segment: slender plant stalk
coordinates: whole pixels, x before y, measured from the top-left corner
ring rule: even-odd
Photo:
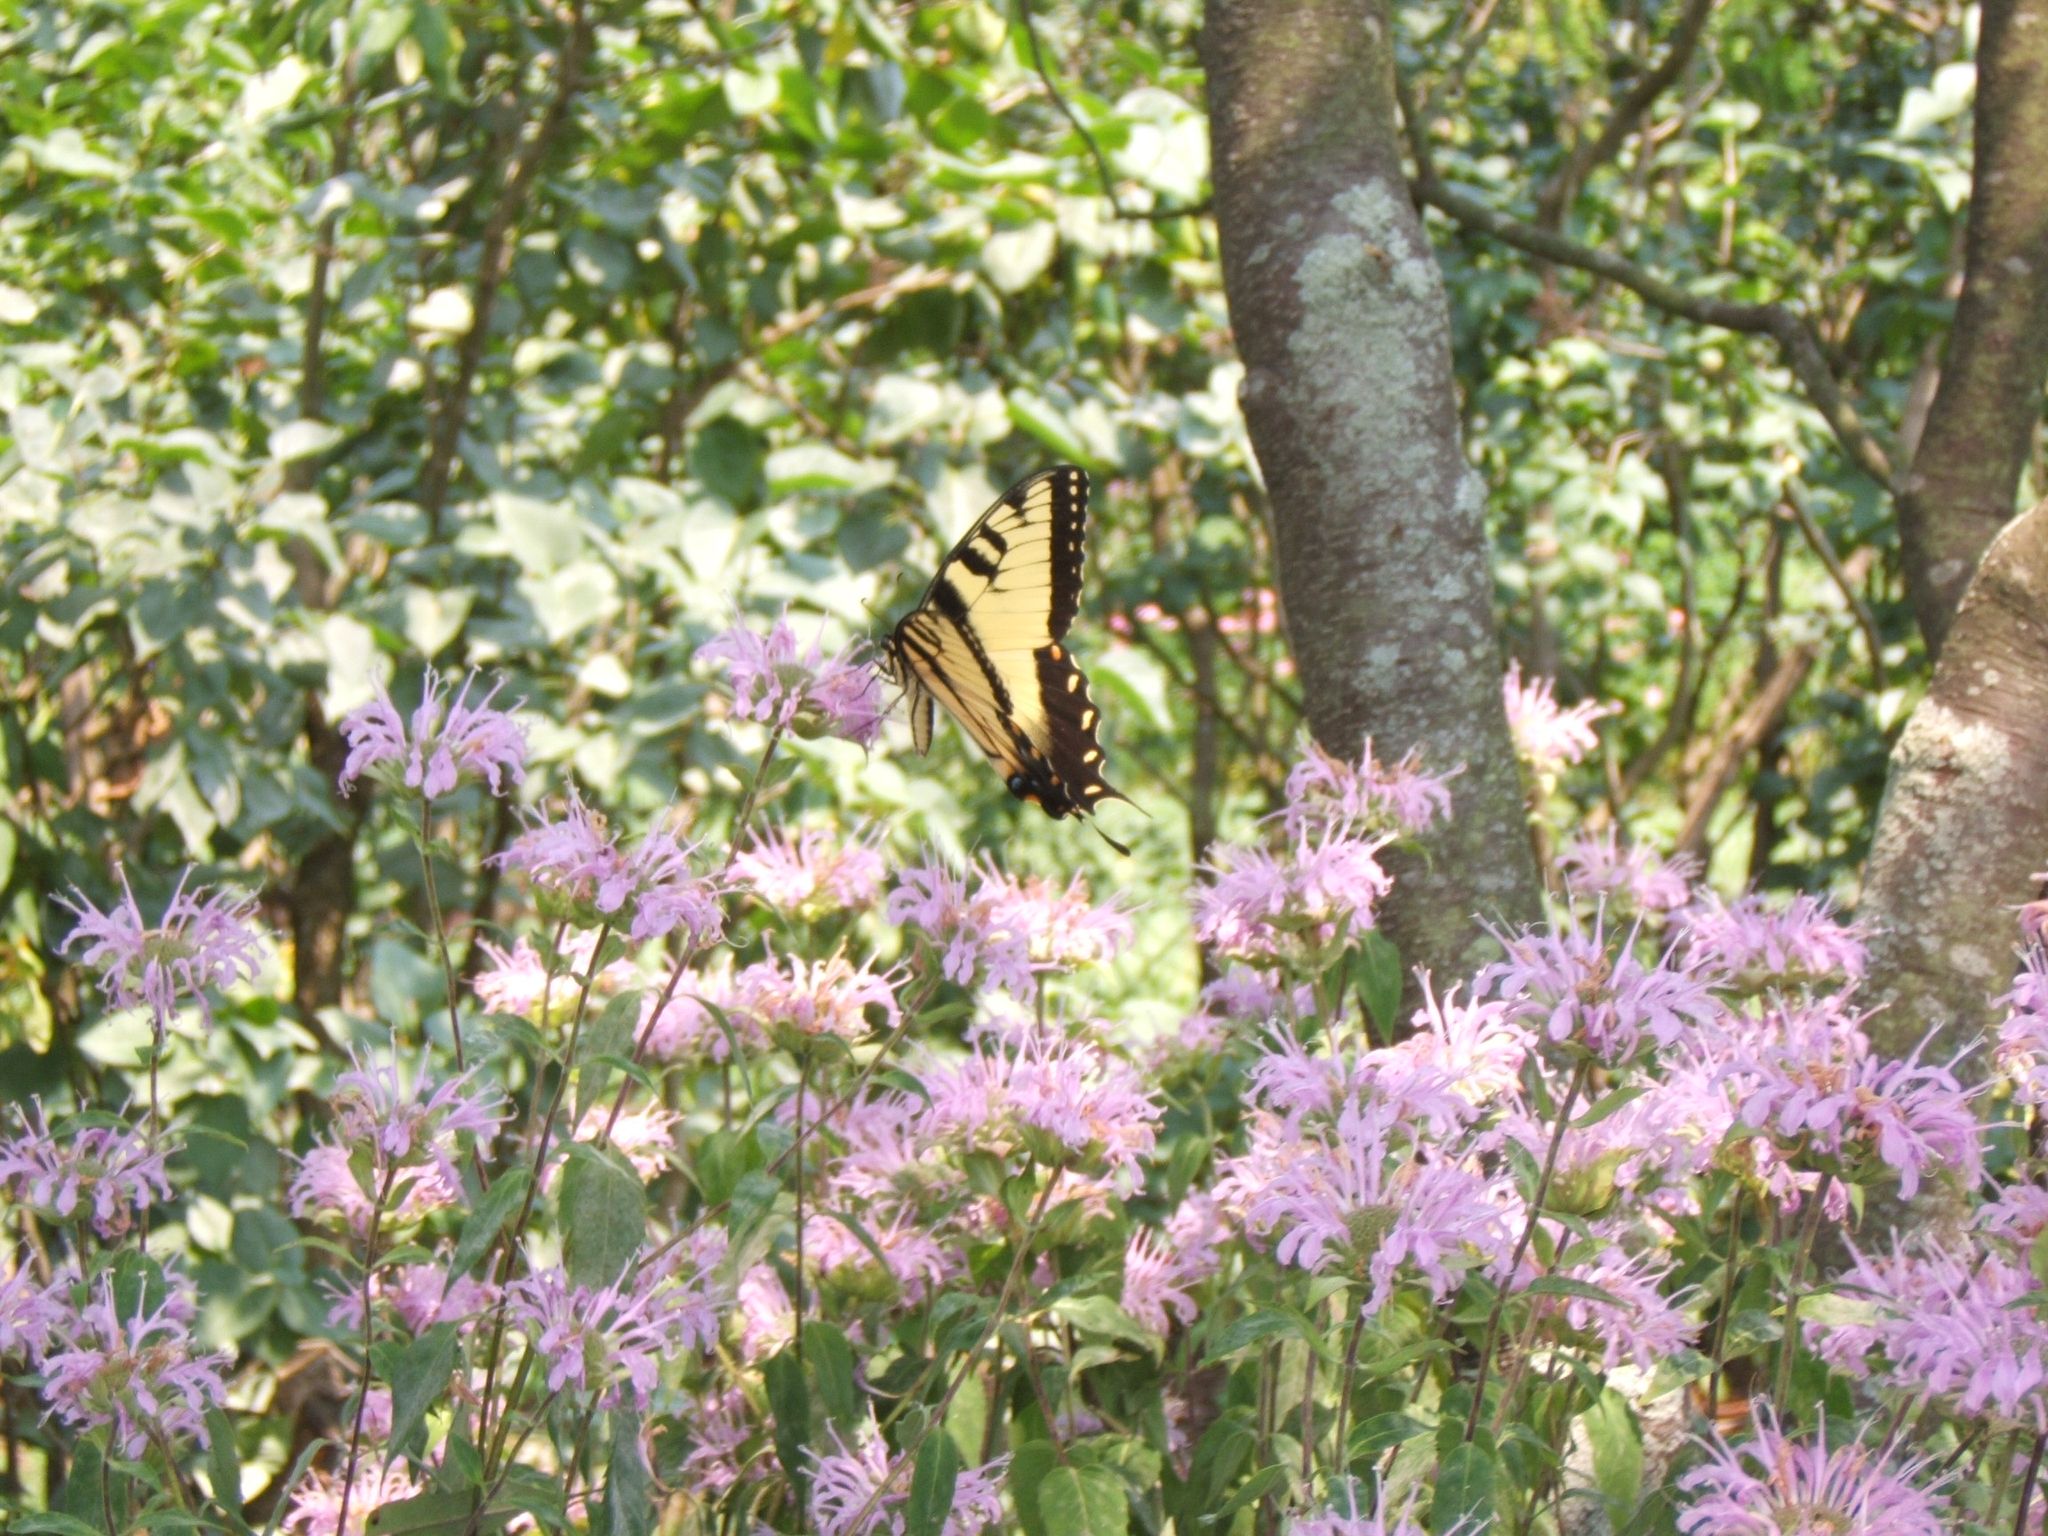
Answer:
[[[804,1268],[805,1164],[803,1141],[805,1130],[805,1100],[808,1092],[810,1061],[810,1053],[807,1047],[799,1053],[799,1082],[795,1110],[795,1136],[793,1144],[795,1160],[795,1306],[793,1328],[793,1346],[797,1365],[801,1368],[803,1357],[804,1316],[806,1303]]]
[[[1483,1407],[1485,1388],[1489,1377],[1507,1299],[1535,1230],[1548,1195],[1562,1143],[1574,1109],[1590,1073],[1590,1062],[1581,1060],[1575,1068],[1547,1148],[1545,1160],[1525,1223],[1491,1308],[1483,1340],[1478,1372],[1463,1438],[1468,1444],[1474,1439]]]
[[[363,1375],[357,1391],[335,1527],[336,1531],[346,1531],[354,1479],[359,1462],[363,1426],[371,1377],[371,1352],[374,1314],[371,1290],[376,1265],[382,1213],[390,1198],[398,1169],[394,1162],[386,1171],[372,1209],[372,1218],[367,1238],[360,1298],[363,1312]]]
[[[1991,1496],[1986,1515],[1987,1524],[1995,1523],[2004,1505],[2006,1492],[2011,1482],[2012,1463],[2020,1443],[2021,1431],[2016,1429],[2005,1439],[2003,1454],[1997,1454]]]
[[[1746,1187],[1738,1181],[1730,1206],[1730,1229],[1720,1308],[1716,1320],[1711,1351],[1711,1367],[1706,1407],[1711,1418],[1717,1412],[1724,1364],[1724,1349],[1736,1287],[1737,1263],[1742,1233],[1742,1208]]]
[[[1335,1475],[1341,1478],[1348,1474],[1349,1462],[1346,1440],[1348,1412],[1352,1398],[1359,1352],[1366,1316],[1364,1309],[1360,1306],[1354,1319],[1348,1340],[1336,1412],[1334,1449]]]
[[[1063,1163],[1053,1168],[1031,1212],[989,1321],[979,1339],[963,1358],[961,1365],[923,1429],[909,1447],[892,1461],[868,1498],[842,1530],[861,1531],[904,1469],[913,1463],[928,1436],[943,1425],[948,1409],[984,1349],[996,1334],[1048,1206],[1065,1168]]]
[[[2036,1435],[2021,1487],[2016,1512],[2012,1528],[2013,1536],[2026,1536],[2028,1516],[2033,1495],[2043,1458],[2044,1450],[2048,1450],[2048,1435]]]
[[[1783,1333],[1774,1391],[1774,1402],[1782,1412],[1790,1389],[1792,1371],[1798,1348],[1797,1319],[1806,1267],[1812,1251],[1826,1198],[1831,1186],[1833,1174],[1824,1172],[1812,1194],[1811,1204],[1804,1214],[1799,1242],[1788,1282]]]
[[[1314,1451],[1317,1441],[1314,1424],[1314,1398],[1317,1356],[1312,1348],[1308,1353],[1305,1366],[1301,1415],[1301,1445],[1302,1451],[1301,1480],[1304,1488],[1312,1484]]]
[[[458,1071],[466,1071],[465,1047],[459,1025],[458,1002],[458,978],[449,947],[445,922],[438,894],[431,852],[431,801],[423,796],[421,801],[419,839],[424,891],[444,974],[449,1027]],[[426,1045],[425,1036],[426,1022],[422,1016],[422,1045]]]

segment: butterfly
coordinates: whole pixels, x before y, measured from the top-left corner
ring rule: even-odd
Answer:
[[[897,623],[882,647],[891,677],[907,691],[914,746],[921,755],[930,751],[936,701],[943,704],[996,767],[1012,794],[1057,818],[1091,814],[1106,799],[1126,800],[1103,776],[1104,755],[1095,735],[1099,716],[1081,669],[1063,642],[1079,606],[1084,554],[1088,479],[1081,468],[1059,464],[1013,485],[979,518],[941,562],[921,601]]]

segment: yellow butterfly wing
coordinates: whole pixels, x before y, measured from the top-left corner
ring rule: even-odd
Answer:
[[[1098,717],[1081,670],[1062,642],[1078,609],[1085,552],[1087,476],[1076,466],[1055,466],[1013,486],[973,525],[941,563],[922,600],[896,627],[886,643],[908,695],[914,746],[923,754],[931,743],[934,700],[945,707],[994,764],[1012,793],[1057,817],[1085,814],[1106,798],[1125,799],[1102,776],[1104,757],[1096,737]]]

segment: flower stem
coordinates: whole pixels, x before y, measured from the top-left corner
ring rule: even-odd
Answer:
[[[382,1213],[390,1198],[398,1170],[395,1161],[386,1171],[372,1209],[366,1245],[361,1292],[362,1317],[363,1376],[356,1393],[355,1405],[335,1527],[336,1532],[346,1532],[354,1478],[359,1464],[362,1434],[372,1370],[371,1354],[374,1315],[371,1289],[378,1257],[377,1252]]]
[[[942,1429],[949,1407],[986,1346],[999,1329],[1010,1298],[1032,1248],[1050,1200],[1064,1170],[1063,1164],[1053,1168],[1031,1211],[991,1316],[979,1339],[966,1354],[959,1369],[921,1431],[909,1447],[892,1462],[856,1515],[839,1528],[848,1531],[867,1530],[867,1523],[904,1469],[914,1462],[926,1439],[936,1430]]]
[[[1479,1368],[1463,1437],[1467,1444],[1474,1439],[1483,1407],[1485,1389],[1490,1373],[1506,1302],[1541,1215],[1555,1171],[1557,1161],[1572,1114],[1590,1072],[1590,1062],[1582,1059],[1576,1066],[1550,1139],[1542,1171],[1523,1227],[1491,1308],[1480,1354]]]
[[[804,1112],[809,1080],[810,1053],[807,1047],[799,1053],[799,1082],[795,1108],[794,1156],[795,1160],[795,1304],[793,1330],[793,1349],[798,1368],[802,1365],[805,1304],[804,1249],[804,1207],[805,1163],[803,1143],[805,1128]]]
[[[1341,1479],[1348,1475],[1349,1463],[1346,1441],[1348,1412],[1351,1402],[1362,1335],[1366,1319],[1365,1309],[1360,1306],[1354,1319],[1348,1341],[1336,1412],[1334,1447],[1335,1453],[1335,1475]]]
[[[1723,1355],[1736,1287],[1737,1263],[1742,1234],[1742,1208],[1746,1186],[1737,1181],[1729,1210],[1730,1228],[1721,1302],[1714,1329],[1707,1403],[1708,1415],[1713,1418],[1718,1409],[1721,1379],[1725,1364]]]
[[[458,1071],[466,1070],[465,1050],[458,1017],[458,979],[453,963],[433,868],[430,808],[431,801],[423,797],[421,801],[419,839],[424,891],[445,978],[449,1027]],[[422,1046],[426,1045],[424,1015],[422,1021]]]
[[[2012,1528],[2013,1536],[2025,1536],[2029,1511],[2044,1453],[2048,1448],[2048,1435],[2037,1434],[2021,1486],[2016,1514]]]
[[[1790,1388],[1793,1365],[1798,1349],[1797,1313],[1801,1301],[1805,1270],[1813,1248],[1825,1201],[1833,1179],[1832,1173],[1823,1172],[1813,1192],[1811,1204],[1804,1214],[1800,1238],[1788,1283],[1780,1354],[1773,1395],[1774,1403],[1782,1413]]]
[[[784,733],[784,727],[778,724],[771,733],[752,780],[748,787],[734,822],[727,854],[723,868],[729,870],[739,851],[742,837],[757,806],[760,794]]]

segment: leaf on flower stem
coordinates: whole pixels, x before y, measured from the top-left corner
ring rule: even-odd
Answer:
[[[591,1106],[600,1100],[609,1088],[613,1075],[611,1060],[629,1056],[640,1015],[641,993],[637,989],[611,997],[597,1019],[584,1030],[577,1052],[578,1075],[571,1126],[579,1125]]]
[[[599,1290],[617,1280],[644,1242],[646,1225],[645,1192],[637,1174],[616,1149],[569,1143],[558,1208],[564,1232],[564,1260],[571,1283]]]
[[[599,1521],[592,1529],[603,1531],[608,1536],[651,1536],[660,1503],[640,1440],[640,1417],[637,1412],[617,1408],[610,1413],[610,1445],[604,1501]]]
[[[448,1272],[451,1280],[465,1275],[488,1250],[522,1200],[532,1175],[525,1168],[514,1168],[502,1174],[495,1180],[464,1223]]]
[[[773,1441],[785,1475],[798,1494],[801,1506],[809,1476],[803,1453],[810,1440],[810,1395],[805,1375],[792,1344],[768,1359],[762,1367],[773,1419]]]
[[[862,1401],[855,1384],[853,1350],[844,1332],[830,1323],[811,1321],[806,1324],[804,1335],[805,1358],[828,1416],[834,1421],[851,1429],[862,1416]]]
[[[1455,1443],[1441,1459],[1430,1515],[1431,1530],[1441,1536],[1461,1526],[1475,1530],[1490,1528],[1494,1515],[1495,1462],[1490,1448],[1475,1441]]]
[[[1644,1456],[1640,1431],[1625,1396],[1608,1387],[1581,1417],[1592,1452],[1594,1482],[1607,1505],[1610,1520],[1618,1525],[1634,1511],[1641,1492]]]
[[[949,1517],[961,1463],[958,1450],[949,1434],[941,1426],[928,1433],[917,1455],[905,1515],[905,1536],[940,1536]]]
[[[208,1472],[212,1485],[214,1502],[237,1532],[247,1533],[252,1530],[243,1515],[240,1460],[233,1424],[221,1408],[213,1406],[205,1415],[208,1443]]]
[[[388,1443],[394,1451],[406,1452],[408,1441],[424,1423],[427,1410],[446,1393],[454,1373],[458,1344],[458,1329],[454,1323],[438,1323],[405,1346],[398,1354],[391,1373],[392,1424]]]
[[[1071,1466],[1055,1467],[1042,1481],[1038,1490],[1038,1511],[1048,1530],[1064,1536],[1127,1536],[1129,1505],[1119,1477],[1107,1468]]]

